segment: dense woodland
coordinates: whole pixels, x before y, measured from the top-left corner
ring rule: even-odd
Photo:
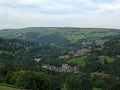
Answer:
[[[120,90],[120,41],[119,34],[117,35],[112,35],[100,38],[106,41],[101,45],[96,45],[94,37],[92,41],[92,39],[83,39],[73,43],[68,39],[64,37],[62,37],[62,35],[58,33],[42,36],[38,38],[33,38],[32,33],[29,33],[27,37],[28,37],[27,40],[18,38],[14,39],[8,38],[0,38],[0,83],[13,85],[17,87],[22,89],[41,90],[61,90],[62,87],[65,86],[67,90],[94,90],[94,88],[102,90]],[[67,63],[71,66],[75,66],[79,69],[79,73],[58,72],[50,70],[48,67],[53,66],[60,67],[63,63]],[[74,53],[78,50],[83,48],[89,48],[89,52],[88,52],[84,55],[74,57]],[[85,65],[82,65],[76,62],[74,62],[74,58],[75,59],[82,60],[79,58],[83,58],[84,64]],[[60,59],[59,56],[63,56],[65,55],[69,55],[71,57],[63,59]],[[89,42],[91,41],[92,43],[84,45],[80,43],[86,42]],[[37,61],[34,59],[38,59],[39,57],[40,61]],[[47,68],[43,68],[43,66],[48,66]],[[42,34],[36,33],[37,34],[41,35]],[[33,36],[36,37],[37,35]],[[71,63],[72,58],[73,60]]]

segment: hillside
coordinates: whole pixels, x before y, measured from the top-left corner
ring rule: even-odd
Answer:
[[[8,29],[0,31],[0,37],[9,38],[14,38],[26,40],[35,42],[46,43],[42,40],[45,39],[45,41],[50,41],[47,43],[56,43],[59,39],[59,42],[63,43],[65,41],[76,42],[85,40],[89,40],[89,41],[103,38],[103,37],[115,35],[120,34],[120,31],[116,29],[108,29],[92,28],[70,28],[54,27],[31,27],[31,28],[15,29],[10,29],[10,30]]]
[[[110,88],[117,87],[118,89],[119,90],[120,80],[120,32],[119,30],[111,29],[95,29],[73,28],[55,28],[50,27],[46,28],[43,27],[39,28],[34,28],[14,29],[8,30],[4,30],[0,31],[0,84],[3,83],[13,85],[19,88],[35,90],[71,90],[85,90],[112,90],[108,88]],[[0,88],[2,88],[6,90],[8,88],[12,89],[9,87],[0,86]]]

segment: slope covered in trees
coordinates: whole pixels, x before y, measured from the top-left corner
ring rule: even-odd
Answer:
[[[58,27],[32,27],[34,28],[29,28],[17,29],[13,29],[1,30],[0,33],[0,37],[9,38],[15,38],[25,40],[36,42],[43,43],[43,44],[47,42],[48,43],[58,43],[58,41],[63,44],[63,42],[66,43],[66,41],[76,42],[79,41],[89,40],[89,41],[102,38],[105,37],[109,37],[117,35],[120,33],[120,31],[116,29],[106,29],[92,28],[94,29],[90,28],[66,28],[62,27],[64,28]],[[45,40],[46,42],[43,41]]]
[[[4,37],[5,38],[0,38],[0,83],[4,83],[16,86],[17,87],[25,89],[40,90],[60,90],[63,86],[67,88],[67,90],[92,90],[96,88],[98,88],[102,90],[119,90],[120,82],[120,44],[119,31],[117,30],[113,31],[106,29],[102,31],[101,31],[94,29],[90,30],[92,31],[82,29],[74,28],[40,28],[28,28],[27,29],[17,30],[10,30],[0,31],[0,36]],[[67,67],[67,71],[70,71],[71,67],[74,67],[78,71],[77,73],[71,72],[66,72],[66,70],[61,71],[58,69],[62,67],[62,69],[66,69]],[[52,70],[52,67],[56,68],[57,70]],[[111,87],[108,86],[110,85]]]

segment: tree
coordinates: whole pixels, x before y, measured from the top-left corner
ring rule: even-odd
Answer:
[[[61,90],[62,84],[63,83],[62,78],[61,78],[57,76],[51,76],[51,90]]]
[[[49,90],[50,88],[50,79],[48,75],[44,73],[40,72],[27,72],[22,75],[20,77],[17,83],[17,86],[27,89],[38,90]]]
[[[17,85],[19,78],[25,73],[27,72],[25,71],[20,71],[12,72],[14,71],[9,71],[6,76],[6,83],[14,85]]]
[[[72,76],[68,76],[66,80],[66,85],[68,90],[92,90],[92,85],[90,81],[89,76],[85,75],[86,76],[74,75],[70,75]]]
[[[120,90],[120,82],[115,82],[113,83],[108,86],[106,90]]]

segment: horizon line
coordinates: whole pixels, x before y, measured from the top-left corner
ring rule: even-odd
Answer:
[[[76,29],[74,28],[79,29],[114,29],[119,30],[120,28],[115,28],[101,27],[76,27],[72,26],[74,27],[66,26],[38,26],[34,27],[22,27],[8,28],[0,28],[0,30],[8,30],[17,29],[21,29],[34,28],[71,28],[71,29],[73,28]]]

